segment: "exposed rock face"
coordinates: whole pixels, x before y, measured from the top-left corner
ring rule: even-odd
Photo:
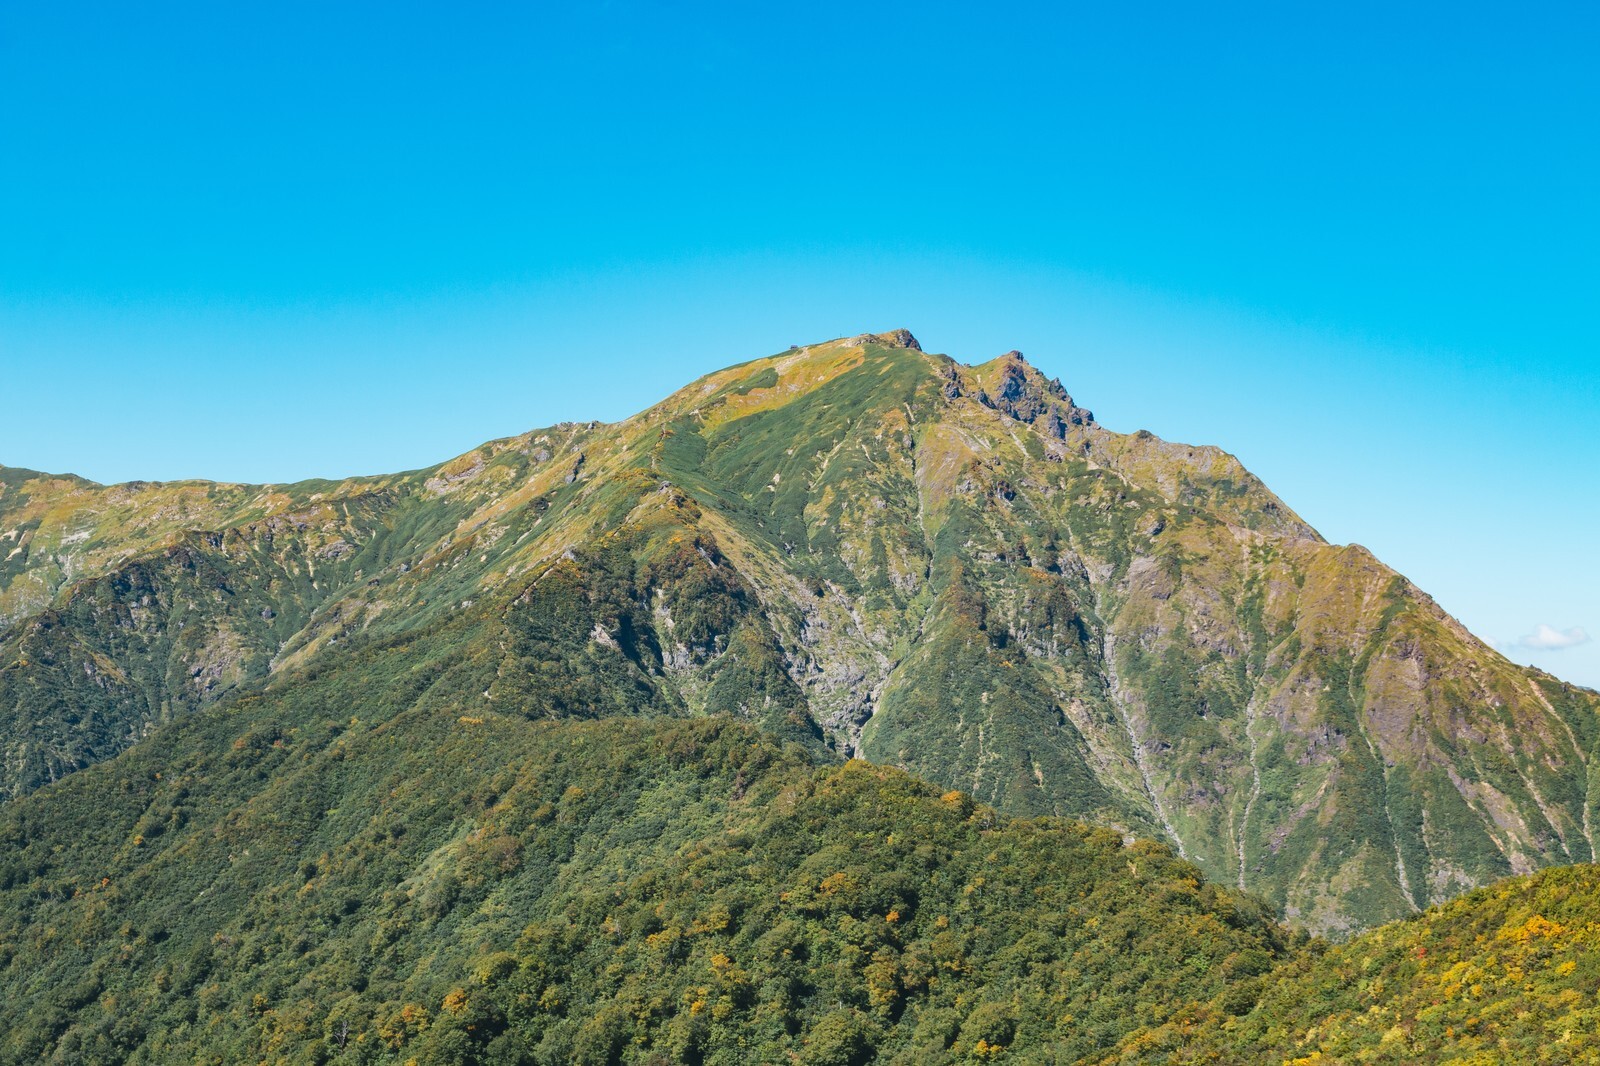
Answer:
[[[941,394],[945,400],[954,400],[963,395],[961,378],[955,364],[951,363],[945,367],[942,376]]]
[[[909,330],[901,328],[883,334],[865,335],[860,339],[866,343],[874,343],[890,348],[898,348],[922,352],[921,345]]]
[[[481,473],[485,466],[485,459],[477,453],[470,453],[442,466],[436,475],[426,480],[424,485],[427,490],[439,494],[444,494],[455,490]]]
[[[1,791],[21,792],[108,756],[194,707],[286,683],[352,648],[377,656],[420,633],[453,664],[436,668],[497,708],[535,718],[699,714],[739,715],[806,746],[897,764],[1015,812],[1070,814],[1166,837],[1213,876],[1263,893],[1297,923],[1335,933],[1401,914],[1507,873],[1595,856],[1589,767],[1600,743],[1600,697],[1506,662],[1363,549],[1328,544],[1225,451],[1109,432],[1015,351],[975,367],[924,352],[906,330],[798,348],[710,375],[622,424],[571,423],[485,446],[428,472],[305,486],[102,486],[0,467],[0,608],[13,624],[0,635]]]
[[[1047,435],[1059,440],[1065,438],[1068,427],[1089,425],[1094,421],[1092,412],[1076,406],[1058,380],[1045,381],[1029,369],[1021,353],[1013,350],[995,360],[999,365],[998,379],[993,389],[979,392],[980,402],[1019,421],[1038,425]]]

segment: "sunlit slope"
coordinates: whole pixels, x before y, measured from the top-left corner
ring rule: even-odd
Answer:
[[[499,711],[535,717],[732,713],[811,745],[902,766],[1011,812],[1081,816],[1169,839],[1212,877],[1260,891],[1297,924],[1336,933],[1394,917],[1504,875],[1593,857],[1591,772],[1600,698],[1504,660],[1362,548],[1329,545],[1226,452],[1111,431],[1013,352],[975,367],[921,351],[903,330],[798,348],[709,375],[624,423],[569,425],[492,443],[431,470],[393,477],[267,489],[198,485],[105,488],[7,470],[0,525],[31,528],[28,559],[0,589],[21,614],[0,642],[0,706],[11,713],[5,786],[15,793],[115,752],[178,711],[290,679],[358,639],[372,641],[449,621],[475,697]],[[155,493],[149,513],[124,498]]]
[[[1600,1061],[1600,868],[1585,863],[1495,884],[1414,918],[1375,930],[1346,944],[1320,951],[1320,944],[1259,979],[1259,1002],[1240,989],[1205,1008],[1129,1041],[1116,1061],[1183,1063],[1243,1061],[1319,1066],[1353,1062],[1381,1064],[1446,1063],[1462,1064],[1547,1063],[1556,1066]]]

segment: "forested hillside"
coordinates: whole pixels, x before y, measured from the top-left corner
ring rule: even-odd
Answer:
[[[1378,929],[1344,945],[1305,951],[1268,976],[1258,1005],[1238,1018],[1214,1008],[1142,1037],[1135,1046],[1182,1048],[1168,1062],[1242,1061],[1304,1064],[1365,1063],[1449,1063],[1476,1066],[1511,1062],[1567,1064],[1600,1062],[1600,867],[1584,864],[1499,883],[1413,918]]]
[[[118,758],[7,806],[0,819],[7,850],[0,877],[0,1062],[297,1063],[1045,1062],[1049,1063],[1591,1061],[1600,962],[1600,882],[1587,864],[1502,884],[1337,947],[1288,931],[1253,899],[1211,884],[1166,846],[1055,818],[1019,820],[860,759],[841,764],[727,718],[537,722],[516,715],[462,715],[449,686],[421,686],[407,710],[384,712],[415,679],[386,676],[359,653],[348,675],[332,670],[272,696],[200,712]],[[330,702],[355,712],[335,721],[322,712]],[[408,648],[431,674],[427,645]]]
[[[146,746],[8,807],[0,826],[10,846],[0,877],[0,1053],[6,1062],[757,1062],[974,1061],[1049,1046],[1059,1062],[1108,1052],[1129,1032],[1166,1021],[1181,1004],[1267,971],[1292,940],[1255,902],[1210,885],[1162,844],[1124,845],[1118,833],[1060,821],[1018,822],[894,771],[858,762],[816,765],[803,749],[727,720],[540,723],[493,714],[469,718],[431,701],[383,720],[328,720],[312,707],[331,694],[319,681],[272,707],[270,732],[223,711],[201,712],[159,754]]]

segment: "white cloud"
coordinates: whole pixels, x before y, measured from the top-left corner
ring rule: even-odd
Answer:
[[[1582,627],[1574,627],[1563,631],[1546,624],[1539,624],[1533,633],[1520,637],[1515,643],[1515,647],[1526,650],[1548,651],[1565,649],[1588,642],[1591,638]]]

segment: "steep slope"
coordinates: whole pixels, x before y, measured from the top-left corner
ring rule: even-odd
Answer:
[[[489,709],[535,717],[734,713],[809,745],[901,766],[1011,812],[1083,817],[1166,838],[1211,876],[1262,893],[1296,924],[1337,934],[1408,912],[1508,874],[1593,858],[1591,773],[1600,697],[1506,662],[1361,548],[1329,545],[1225,452],[1110,432],[1014,352],[973,368],[925,352],[903,331],[798,348],[710,375],[621,424],[568,426],[493,443],[428,472],[276,489],[198,485],[107,488],[4,471],[0,531],[29,554],[0,577],[0,599],[17,618],[0,640],[0,709],[10,708],[5,787],[15,793],[115,752],[176,712],[285,682],[362,639],[374,646],[418,632],[452,633],[448,675]]]
[[[1588,762],[1596,742],[1596,697],[1508,663],[1362,549],[1330,546],[1225,453],[1110,432],[1013,354],[972,369],[917,351],[903,333],[803,349],[709,377],[633,422],[661,435],[651,465],[695,498],[729,555],[762,594],[812,711],[845,750],[905,766],[1013,810],[1078,814],[1163,831],[1205,869],[1265,893],[1297,922],[1333,932],[1399,914],[1502,875],[1593,856]]]

